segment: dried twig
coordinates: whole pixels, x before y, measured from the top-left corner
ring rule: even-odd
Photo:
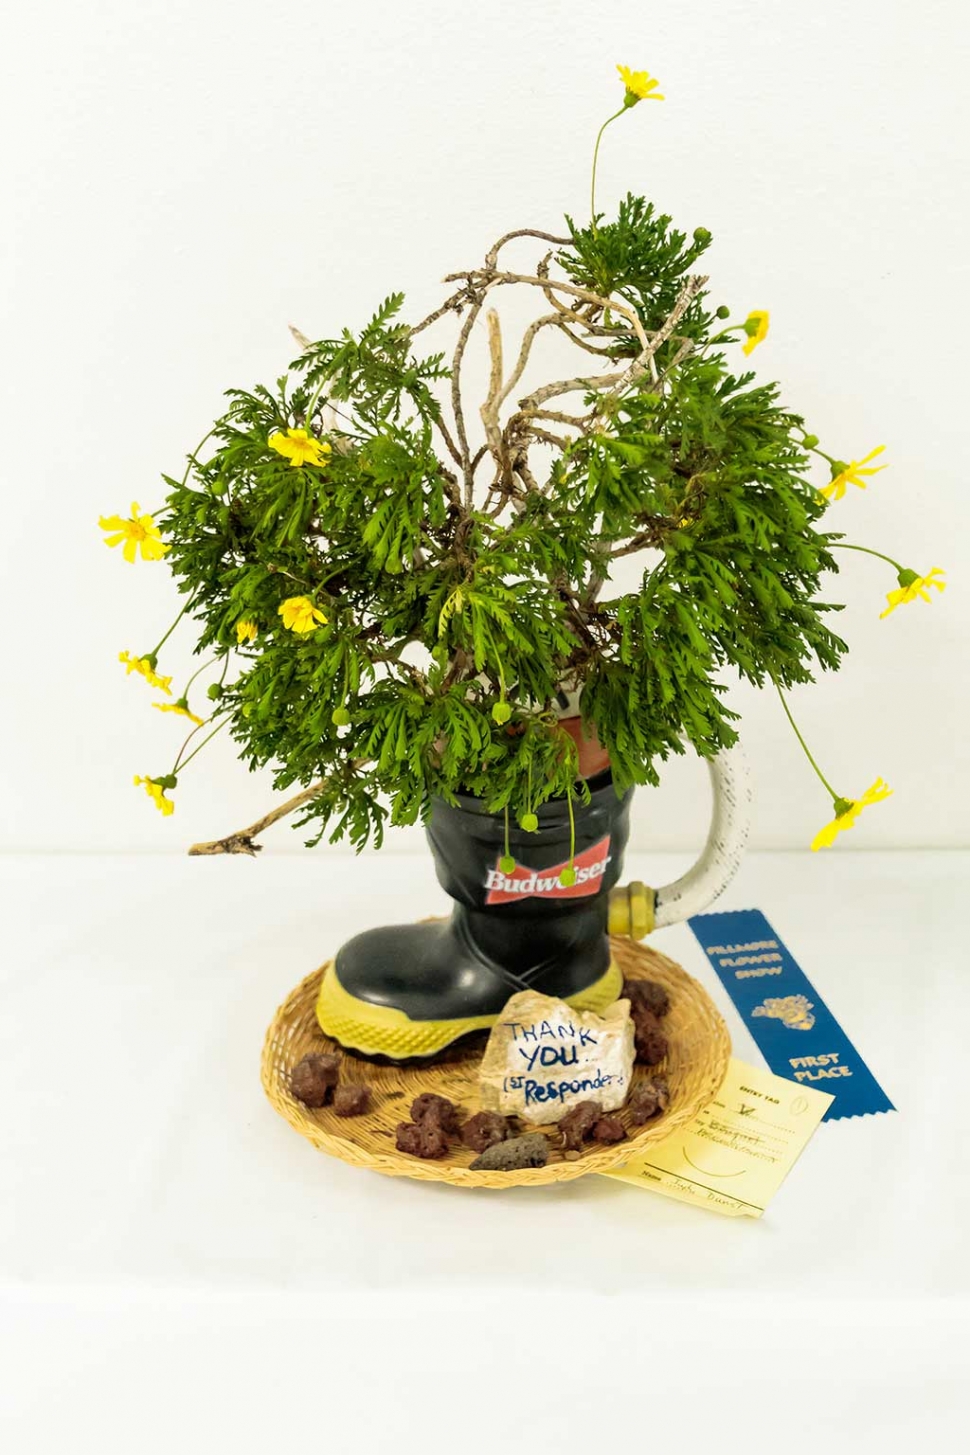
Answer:
[[[541,288],[545,292],[550,289],[567,294],[604,309],[611,309],[629,320],[643,348],[648,346],[648,339],[636,310],[625,303],[601,295],[561,280],[554,280],[538,276],[485,269],[481,270],[470,270],[445,276],[445,282],[467,279],[469,287],[486,288],[518,283]]]
[[[565,424],[582,430],[588,426],[589,416],[578,416],[552,410],[537,409],[528,411],[529,419],[541,419]]]
[[[551,383],[541,387],[519,400],[520,413],[527,416],[547,400],[565,393],[580,391],[591,393],[616,385],[624,377],[626,370],[597,376],[580,376]]]
[[[480,410],[488,444],[503,476],[507,473],[507,463],[498,414],[498,409],[504,395],[503,386],[503,364],[501,330],[499,316],[493,308],[487,312],[488,337],[491,363],[488,395]]]
[[[468,289],[460,289],[443,302],[440,306],[419,323],[410,327],[409,332],[412,337],[421,332],[447,313],[452,312],[460,313],[462,309],[470,300]]]
[[[627,388],[646,372],[657,351],[672,334],[691,301],[709,280],[704,276],[693,276],[687,280],[671,312],[662,326],[650,339],[637,358],[631,363],[611,390],[598,401],[596,412],[601,417],[606,416]]]
[[[202,842],[192,845],[188,851],[190,856],[199,856],[229,854],[244,854],[255,857],[263,846],[253,841],[274,823],[298,810],[318,796],[328,787],[330,780],[323,778],[268,813],[248,827],[215,841]]]
[[[550,242],[562,246],[571,245],[572,239],[550,234],[544,231],[525,228],[511,231],[503,235],[493,246],[486,255],[486,268],[494,269],[497,263],[498,253],[504,245],[515,238],[524,237],[530,237]]]
[[[457,478],[452,471],[443,466],[439,466],[439,471],[444,482],[444,489],[450,503],[459,510],[462,508],[462,497]]]
[[[450,432],[444,419],[439,413],[434,422],[442,436],[449,451],[454,461],[460,466],[462,465],[462,456]]]
[[[566,325],[565,318],[571,317],[580,318],[580,315],[571,315],[567,310],[565,316],[558,321],[558,328],[569,338],[572,343],[588,352],[596,355],[613,359],[617,356],[617,348],[601,348],[578,336]],[[614,331],[596,327],[596,333],[603,335],[613,334]],[[581,319],[582,325],[588,329],[595,327],[587,321]]]
[[[461,364],[470,334],[483,304],[485,295],[483,290],[475,299],[462,325],[452,363],[451,400],[456,426],[464,484],[464,509],[470,510],[473,502],[474,476],[462,405],[460,379]]]
[[[658,546],[663,538],[663,527],[669,530],[675,526],[676,522],[657,519],[651,526],[634,536],[625,544],[609,552],[609,560],[618,559],[627,555],[636,553],[645,547]]]
[[[473,476],[483,458],[488,454],[488,445],[482,445],[471,459],[471,469]]]
[[[537,440],[554,446],[562,450],[568,448],[572,441],[564,437],[557,435],[538,426],[532,425],[530,428],[530,434]]]
[[[486,255],[486,268],[491,270],[495,267],[499,251],[507,242],[520,237],[532,237],[554,243],[560,246],[567,246],[573,240],[538,230],[525,228],[514,230],[502,236],[493,246]],[[466,287],[454,293],[436,309],[419,323],[409,328],[412,336],[421,332],[449,312],[459,312],[468,303],[473,301]],[[443,281],[454,281],[451,276]]]
[[[686,337],[681,343],[676,353],[657,380],[658,385],[662,387],[681,363],[694,350],[694,341]]]
[[[528,326],[524,334],[517,362],[496,401],[496,407],[501,405],[519,381],[526,367],[533,342],[541,329],[550,325],[561,326],[558,314],[539,316]]]

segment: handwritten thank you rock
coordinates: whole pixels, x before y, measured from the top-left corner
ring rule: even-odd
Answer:
[[[563,1001],[527,990],[510,998],[492,1031],[483,1058],[480,1074],[482,1107],[508,1115],[515,1115],[539,1124],[557,1122],[577,1101],[596,1099],[606,1112],[620,1107],[628,1095],[634,1056],[634,1031],[628,1000],[617,1001],[603,1016],[576,1011]]]

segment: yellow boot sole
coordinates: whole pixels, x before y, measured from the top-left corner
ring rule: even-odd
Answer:
[[[366,1055],[382,1055],[397,1060],[433,1056],[469,1032],[492,1028],[499,1015],[441,1020],[411,1020],[402,1010],[373,1004],[352,995],[341,986],[332,961],[325,970],[316,1005],[316,1015],[323,1032],[347,1049]],[[575,1010],[600,1013],[617,1000],[622,988],[622,972],[612,960],[607,970],[594,984],[566,999]]]

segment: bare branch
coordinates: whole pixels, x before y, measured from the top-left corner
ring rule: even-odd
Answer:
[[[468,289],[461,289],[449,297],[446,301],[419,323],[411,327],[409,331],[412,337],[434,323],[446,313],[451,311],[460,313],[463,307],[470,301]]]
[[[557,299],[549,286],[543,286],[543,291],[550,305],[558,312],[569,316],[571,312],[564,303]],[[549,280],[549,263],[553,253],[547,252],[537,265],[536,274],[541,280]]]
[[[255,843],[255,839],[274,823],[296,811],[320,795],[329,785],[330,779],[322,779],[265,815],[248,827],[215,841],[202,842],[192,845],[188,851],[190,856],[199,856],[229,854],[246,854],[254,858],[263,846]]]
[[[514,471],[519,477],[528,490],[542,493],[541,488],[529,468],[525,454],[523,451],[516,460],[513,467]],[[521,509],[521,503],[517,504],[517,498],[513,495],[513,505]]]
[[[527,416],[537,407],[549,399],[565,393],[577,391],[594,392],[616,385],[624,376],[626,371],[596,376],[579,376],[542,386],[529,395],[519,400],[520,411]]]
[[[470,451],[462,406],[460,382],[461,363],[470,334],[484,301],[484,291],[474,301],[462,325],[452,364],[451,399],[456,425],[464,483],[464,508],[469,511],[473,501],[474,477],[471,465]]]
[[[612,350],[597,348],[586,340],[578,337],[564,325],[568,322],[574,322],[592,334],[620,339],[625,331],[621,328],[596,323],[592,315],[602,311],[597,305],[591,304],[587,305],[587,313],[583,314],[569,308],[554,296],[552,284],[542,289],[547,299],[560,316],[560,326],[573,343],[589,352],[611,356]],[[537,266],[537,276],[541,279],[548,279],[548,264],[551,254],[547,254]]]
[[[493,246],[486,255],[485,264],[488,270],[494,269],[497,263],[498,253],[505,244],[518,237],[530,237],[550,242],[560,246],[571,245],[572,239],[553,235],[543,231],[525,228],[511,231],[503,235]]]
[[[566,320],[570,318],[577,319],[586,329],[594,329],[594,326],[577,314],[572,314],[569,310],[564,310],[564,316],[558,320],[558,326],[574,345],[596,355],[613,359],[617,353],[616,348],[601,348],[578,336],[567,326]],[[594,332],[605,336],[611,334],[615,331],[599,328],[595,328]]]
[[[485,429],[489,447],[503,475],[508,470],[498,414],[498,409],[504,395],[502,386],[503,374],[503,362],[500,320],[497,311],[491,308],[487,314],[488,336],[491,363],[488,395],[480,410],[482,421]]]
[[[519,381],[527,364],[532,345],[538,332],[544,327],[551,325],[560,326],[559,314],[546,314],[533,321],[527,328],[524,334],[518,359],[514,368],[496,400],[496,407],[501,405]]]
[[[675,370],[694,349],[694,341],[690,339],[684,339],[674,356],[657,381],[661,387],[665,384]]]
[[[609,552],[609,559],[614,560],[637,552],[647,547],[659,547],[666,532],[675,529],[677,524],[675,520],[656,516],[648,527],[634,536],[625,544]]]
[[[530,426],[530,434],[536,439],[564,450],[574,442],[566,438],[545,430],[537,426]]]
[[[470,270],[446,276],[444,282],[457,281],[463,278],[468,279],[470,286],[488,286],[519,283],[540,288],[545,292],[550,289],[556,292],[562,292],[603,309],[611,309],[629,320],[643,348],[648,346],[648,339],[636,310],[625,303],[608,298],[564,281],[524,274],[486,270]]]
[[[485,265],[486,271],[493,271],[496,265],[499,251],[507,242],[520,237],[531,237],[550,242],[560,246],[569,246],[573,239],[555,235],[539,230],[524,228],[511,231],[502,236],[486,254]],[[409,329],[413,336],[428,327],[449,311],[459,311],[472,300],[466,287],[455,292],[438,308],[418,324]],[[443,281],[448,282],[467,275],[460,274],[447,276]]]
[[[441,434],[452,457],[460,467],[462,464],[462,458],[457,446],[444,420],[440,415],[433,421]]]
[[[590,416],[578,416],[551,410],[536,409],[528,411],[528,419],[541,419],[564,424],[583,430],[588,426]]]
[[[460,510],[462,506],[462,497],[457,478],[453,472],[444,466],[439,464],[439,471],[444,482],[445,491],[451,504]]]
[[[657,351],[672,334],[692,300],[708,281],[706,276],[694,276],[687,280],[671,312],[660,329],[652,337],[640,354],[622,374],[611,391],[600,399],[595,412],[601,417],[605,416],[629,386],[646,372]]]

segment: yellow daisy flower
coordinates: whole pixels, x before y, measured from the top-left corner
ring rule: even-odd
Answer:
[[[171,676],[163,677],[155,673],[156,660],[149,656],[138,658],[124,651],[119,654],[119,661],[126,665],[126,671],[129,676],[134,670],[144,677],[151,686],[166,693],[171,694]]]
[[[745,355],[750,355],[753,351],[766,337],[769,329],[769,312],[765,310],[753,310],[748,316],[743,325],[743,329],[747,335],[747,340],[743,346],[742,351]]]
[[[630,107],[645,99],[664,100],[664,96],[654,91],[659,84],[659,80],[650,77],[646,71],[634,71],[627,66],[617,65],[617,70],[625,88],[624,106]]]
[[[162,539],[151,514],[142,514],[138,502],[131,502],[131,517],[126,519],[116,515],[99,518],[99,527],[108,533],[104,542],[111,548],[124,542],[123,555],[126,561],[133,563],[140,548],[143,560],[159,560],[170,548]]]
[[[161,784],[149,777],[141,777],[136,775],[133,780],[134,786],[144,786],[149,796],[164,816],[170,816],[174,811],[174,803],[165,797],[164,790]]]
[[[204,725],[205,720],[190,711],[186,697],[182,697],[173,703],[162,703],[156,702],[151,705],[156,709],[163,712],[169,712],[184,716],[198,726]]]
[[[257,635],[257,627],[254,621],[250,619],[241,619],[236,625],[237,644],[241,646],[245,642],[250,642],[254,641]]]
[[[282,617],[284,627],[298,634],[307,634],[313,632],[318,624],[324,624],[328,621],[324,613],[316,607],[312,600],[304,595],[286,599],[278,609],[278,614]]]
[[[928,588],[934,588],[941,592],[946,589],[946,581],[935,579],[945,574],[942,568],[934,568],[928,575],[922,576],[910,570],[901,571],[898,576],[899,588],[887,594],[888,607],[880,615],[880,619],[886,617],[899,606],[913,601],[918,598],[927,602],[932,601]]]
[[[285,435],[277,432],[270,436],[268,442],[269,446],[289,460],[292,467],[300,467],[308,463],[317,466],[325,466],[331,454],[330,444],[311,435],[303,428],[295,429],[287,429]]]
[[[885,450],[886,446],[879,446],[861,460],[848,463],[841,461],[834,461],[831,465],[832,478],[829,484],[821,488],[820,493],[827,498],[841,499],[845,495],[847,484],[851,483],[862,489],[867,489],[867,481],[864,477],[869,477],[888,467],[884,465],[870,468],[863,468]]]
[[[887,798],[893,792],[880,777],[870,786],[859,800],[849,800],[841,798],[834,801],[836,817],[819,831],[811,843],[811,848],[814,852],[821,848],[831,846],[839,833],[853,827],[863,809]]]

